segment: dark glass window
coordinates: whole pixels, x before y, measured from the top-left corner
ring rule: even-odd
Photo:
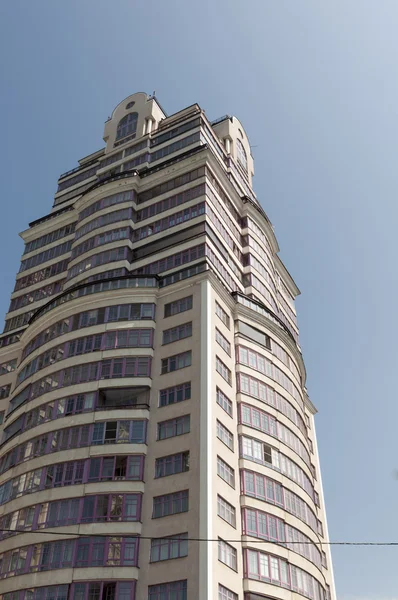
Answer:
[[[138,113],[133,112],[128,114],[123,118],[122,118],[117,127],[116,140],[123,138],[129,135],[130,136],[136,133],[138,118]]]

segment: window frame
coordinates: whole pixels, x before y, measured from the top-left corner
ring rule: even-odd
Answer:
[[[184,512],[188,512],[189,508],[189,489],[153,497],[152,519],[164,518],[164,517],[182,513]],[[156,509],[160,506],[160,510]]]
[[[151,540],[150,555],[150,563],[162,562],[166,560],[172,560],[188,556],[188,533],[181,533],[166,537],[152,538]],[[167,555],[162,557],[162,553],[166,550]],[[173,555],[176,551],[178,555]]]
[[[155,479],[156,479],[190,471],[190,451],[183,451],[177,453],[165,456],[159,457],[155,459]]]
[[[217,456],[217,475],[231,487],[235,490],[236,479],[235,474],[235,470],[219,456]],[[227,472],[228,476],[224,476]]]
[[[218,540],[218,560],[227,566],[231,569],[237,572],[238,571],[237,566],[237,549],[219,537]]]
[[[177,417],[163,421],[157,422],[157,441],[160,441],[174,437],[180,436],[185,434],[190,433],[190,414],[186,414],[179,417]]]
[[[228,449],[234,452],[234,435],[220,420],[216,419],[216,433],[217,437],[223,444],[227,446]]]
[[[191,399],[191,382],[187,382],[159,390],[158,408],[161,408]],[[182,396],[179,399],[179,394]]]
[[[193,295],[190,295],[171,302],[164,305],[164,318],[170,317],[192,309],[193,307]]]
[[[236,511],[235,507],[226,500],[219,494],[217,494],[217,515],[231,526],[236,529]],[[228,512],[230,516],[228,519]]]
[[[118,123],[116,133],[115,141],[119,141],[129,136],[129,139],[132,139],[132,136],[136,137],[139,114],[135,110],[125,115]]]

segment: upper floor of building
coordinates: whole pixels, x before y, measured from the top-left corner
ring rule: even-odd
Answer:
[[[104,148],[79,160],[79,166],[65,173],[60,176],[54,202],[54,208],[67,205],[80,194],[91,187],[96,181],[104,179],[110,175],[136,169],[142,170],[154,165],[176,153],[188,152],[198,145],[208,144],[215,152],[224,168],[233,174],[237,186],[241,187],[242,191],[255,199],[252,189],[252,180],[254,173],[254,165],[248,138],[242,125],[236,117],[225,116],[214,121],[210,122],[198,104],[194,104],[170,116],[166,115],[155,96],[149,96],[144,93],[135,93],[119,103],[105,123],[103,138],[106,144]]]

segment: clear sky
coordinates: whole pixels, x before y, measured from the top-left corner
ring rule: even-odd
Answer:
[[[310,398],[318,408],[317,427],[330,536],[333,541],[398,541],[398,505],[397,400],[398,350],[394,302],[398,294],[397,256],[398,126],[398,91],[397,58],[398,0],[168,0],[3,0],[0,4],[0,96],[1,132],[0,191],[3,210],[0,226],[1,277],[0,312],[5,314],[23,246],[17,233],[50,210],[58,174],[75,167],[78,159],[102,147],[103,123],[120,100],[137,91],[154,92],[169,114],[197,101],[211,119],[232,113],[242,121],[251,141],[256,171],[254,186],[259,199],[274,224],[284,261],[303,293],[297,301]],[[398,600],[398,547],[376,548],[335,547],[333,551],[338,600]]]

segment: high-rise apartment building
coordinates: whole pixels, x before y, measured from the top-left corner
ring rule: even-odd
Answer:
[[[330,600],[335,596],[314,423],[315,409],[305,390],[306,373],[299,344],[294,300],[299,290],[279,257],[274,230],[252,189],[253,163],[246,133],[237,118],[226,116],[211,123],[197,104],[167,117],[156,98],[138,92],[120,103],[105,124],[104,148],[79,161],[78,167],[60,176],[52,212],[34,222],[21,234],[25,247],[0,342],[0,600]]]

